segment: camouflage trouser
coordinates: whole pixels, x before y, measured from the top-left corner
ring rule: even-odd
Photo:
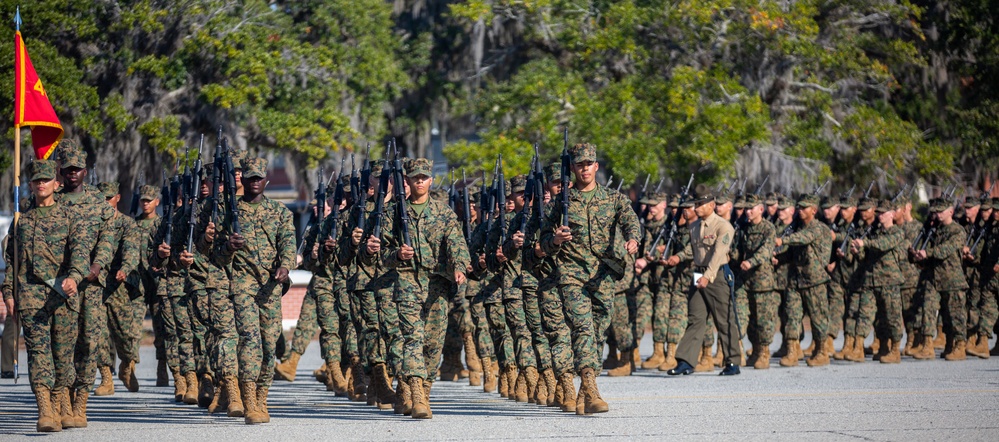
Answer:
[[[923,303],[922,332],[924,336],[933,336],[935,332],[936,318],[938,310],[942,318],[944,329],[948,336],[952,336],[958,341],[966,341],[967,329],[966,295],[964,290],[937,291],[932,284],[922,284],[917,291],[922,299]]]
[[[260,373],[257,379],[257,385],[268,387],[272,384],[277,357],[276,351],[278,338],[282,333],[282,323],[281,300],[283,293],[283,288],[281,284],[273,283],[262,287],[256,292],[255,301],[258,307],[261,342],[261,360]]]
[[[922,315],[921,311],[922,303],[915,298],[916,294],[916,287],[904,287],[900,289],[900,296],[903,322],[906,333],[909,337],[913,337],[916,331],[921,330],[920,322]]]
[[[464,323],[467,313],[467,300],[464,296],[464,286],[460,287],[455,286],[455,291],[450,296],[448,303],[448,308],[447,323],[442,353],[445,359],[452,357],[459,360],[463,347],[462,332],[468,327]]]
[[[844,295],[845,297],[844,314],[843,327],[844,333],[848,332],[852,334],[857,332],[857,319],[859,316],[859,310],[862,303],[861,295],[860,290],[851,290],[847,288]]]
[[[857,325],[854,331],[846,330],[858,338],[865,338],[870,331],[876,320],[876,337],[882,340],[892,339],[895,343],[900,342],[904,329],[904,325],[902,317],[901,296],[898,286],[889,286],[885,287],[865,288],[858,293],[858,316],[856,320]]]
[[[632,296],[626,291],[614,293],[612,314],[609,329],[619,350],[624,351],[634,350],[636,346],[634,331],[634,324],[631,313],[635,311],[629,307],[629,299]],[[598,349],[603,350],[603,342],[598,341]]]
[[[404,338],[403,349],[402,374],[404,378],[416,377],[426,379],[435,374],[439,363],[440,353],[443,343],[444,330],[446,326],[446,309],[447,305],[446,292],[434,287],[428,287],[425,299],[421,301],[419,294],[397,298],[400,330]],[[410,290],[421,290],[417,287],[409,287]],[[435,285],[431,280],[431,286]]]
[[[981,291],[975,290],[981,286],[981,275],[977,267],[974,267],[965,269],[966,279],[969,286],[965,293],[967,318],[967,327],[969,335],[977,333],[977,325],[980,320],[980,312],[979,308],[981,297]]]
[[[393,299],[394,285],[389,285],[378,288],[375,293],[378,310],[380,337],[384,347],[385,362],[391,374],[401,373],[403,356],[403,339],[400,329],[399,315],[397,306]]]
[[[209,337],[208,328],[210,324],[210,309],[209,300],[204,290],[197,290],[188,295],[189,303],[188,303],[191,321],[193,349],[195,365],[195,369],[199,376],[209,372],[208,335]]]
[[[828,284],[828,291],[829,327],[828,332],[829,336],[837,337],[840,332],[845,330],[844,325],[846,318],[845,291],[843,285],[833,279]]]
[[[787,292],[796,292],[795,294],[801,301],[805,310],[807,310],[810,320],[812,338],[817,342],[822,342],[820,339],[824,340],[828,333],[828,302],[826,284],[823,283],[815,286],[804,288],[789,288]],[[799,328],[801,323],[799,319]]]
[[[355,320],[353,313],[357,308],[346,288],[346,284],[339,281],[335,281],[332,290],[332,295],[335,300],[334,305],[338,316],[339,324],[339,335],[341,342],[340,361],[349,361],[355,357],[360,357],[359,338],[353,321]]]
[[[688,323],[687,306],[688,308],[688,297],[687,293],[676,289],[674,286],[673,290],[668,291],[666,296],[669,300],[669,307],[668,324],[666,342],[673,344],[678,344],[682,338],[686,330]]]
[[[504,305],[500,302],[484,303],[488,328],[494,347],[496,360],[502,369],[516,364],[515,355],[513,347],[513,339],[506,323],[506,315]]]
[[[192,318],[190,314],[190,297],[183,295],[181,296],[172,296],[167,298],[171,305],[172,318],[172,322],[167,321],[168,327],[172,325],[174,332],[174,354],[176,358],[178,368],[181,374],[185,374],[196,370],[196,365],[194,347],[194,335],[192,325]]]
[[[318,325],[321,357],[328,363],[340,361],[342,350],[341,330],[346,326],[341,324],[336,305],[336,298],[330,286],[323,284],[318,284],[313,288],[315,306],[314,307],[315,315],[308,324],[303,325],[303,331],[311,328],[312,332],[302,331],[312,337],[315,333],[314,328]],[[306,348],[302,346],[303,352]]]
[[[124,361],[130,361],[139,362],[139,345],[141,337],[141,322],[136,325],[135,303],[129,298],[127,290],[118,290],[109,297],[106,304],[107,308],[108,323],[111,339],[117,352],[118,357]]]
[[[362,367],[367,367],[367,356],[364,350],[365,343],[363,340],[364,336],[360,332],[366,328],[366,321],[361,311],[362,307],[360,304],[361,300],[357,298],[347,290],[345,299],[349,308],[349,312],[350,322],[347,328],[351,333],[356,344],[356,352],[353,354],[347,354],[343,351],[345,360],[350,361],[355,356],[360,359]]]
[[[562,296],[566,323],[571,331],[573,355],[575,367],[578,373],[585,368],[592,368],[596,373],[601,370],[602,348],[597,348],[597,341],[605,332],[609,326],[610,316],[613,312],[613,293],[605,289],[612,286],[610,273],[598,269],[596,276],[585,285],[565,284],[559,284],[558,289]]]
[[[314,286],[314,282],[311,282],[302,300],[299,316],[293,333],[291,353],[304,354],[308,346],[315,335],[318,328],[316,297]]]
[[[80,284],[78,296],[82,296],[80,303],[80,311],[78,317],[79,326],[74,358],[74,363],[76,371],[76,380],[74,384],[74,389],[91,389],[96,378],[101,348],[105,346],[108,338],[107,321],[107,311],[103,303],[103,289],[100,285],[84,283]]]
[[[740,339],[747,334],[750,321],[750,312],[748,294],[746,290],[737,290],[735,293],[735,309],[738,320],[740,336],[738,338]]]
[[[358,308],[359,320],[353,321],[356,328],[355,332],[358,337],[360,352],[367,364],[367,369],[376,364],[385,362],[385,356],[383,352],[384,345],[381,341],[378,308],[374,291],[353,291],[353,299]]]
[[[653,320],[654,310],[654,298],[653,291],[649,284],[642,284],[635,289],[628,292],[628,303],[629,313],[632,318],[632,336],[638,346],[645,334],[645,330],[649,327]]]
[[[776,291],[763,291],[759,292],[753,291],[747,293],[750,309],[750,317],[748,321],[752,324],[747,331],[751,342],[755,345],[769,346],[773,339],[777,328],[778,314],[778,310],[780,303],[780,294]]]
[[[851,299],[851,307],[846,321],[844,321],[852,327],[845,328],[845,334],[863,339],[871,332],[877,311],[877,301],[875,298],[875,289],[871,288],[863,288],[854,293]]]
[[[650,299],[652,306],[652,312],[651,321],[653,336],[653,341],[657,343],[666,343],[668,339],[668,332],[670,324],[670,310],[671,296],[664,286],[651,284],[646,286],[651,294]],[[636,330],[641,326],[636,322]],[[639,312],[643,308],[639,305]],[[636,337],[639,335],[636,331]]]
[[[532,344],[537,360],[538,364],[537,368],[542,371],[552,368],[552,358],[550,346],[542,324],[540,300],[538,292],[536,287],[522,287],[521,289],[524,302],[524,310],[527,327],[531,334]]]
[[[563,299],[561,293],[558,289],[555,277],[549,277],[540,280],[538,289],[539,301],[542,324],[552,355],[552,365],[556,376],[573,372],[573,363],[574,357],[570,330],[565,318],[565,313],[563,309]]]
[[[533,367],[537,368],[538,364],[531,338],[531,333],[528,327],[523,299],[511,297],[503,301],[507,325],[510,329],[513,340],[516,358],[516,363],[519,369],[524,369],[528,367]],[[508,290],[520,292],[520,288],[507,288],[503,290]]]
[[[980,336],[986,336],[991,338],[994,326],[999,318],[999,305],[997,305],[997,297],[999,297],[999,276],[994,275],[985,275],[976,289],[979,292],[978,299],[979,318],[977,324],[968,324],[974,326],[974,331]]]
[[[41,309],[20,311],[28,363],[29,380],[33,389],[42,386],[50,389],[72,387],[77,376],[74,364],[74,354],[79,326],[78,313],[72,310],[57,295],[50,295],[52,289],[42,284],[21,284],[21,296],[35,296],[42,297],[49,296],[49,302]]]
[[[491,337],[483,298],[476,296],[469,300],[469,310],[474,328],[474,339],[476,343],[476,349],[480,358],[485,357],[491,358],[495,361],[495,354],[493,342]]]
[[[239,374],[238,376],[241,381],[255,381],[261,376],[262,348],[259,308],[251,291],[245,290],[233,291],[231,298],[233,309],[235,326],[239,337],[237,357]]]
[[[785,319],[784,321],[782,333],[784,340],[800,340],[803,332],[802,327],[802,322],[804,314],[802,300],[800,293],[792,289],[788,288],[781,292],[782,300],[782,305]]]
[[[446,330],[449,301],[449,297],[454,293],[453,287],[454,283],[441,278],[431,278],[429,289],[430,293],[430,304],[425,326],[424,357],[427,376],[432,380],[435,376],[440,366]]]
[[[157,361],[168,361],[167,348],[167,331],[164,317],[166,313],[164,303],[162,299],[158,297],[154,297],[154,303],[146,304],[151,318],[152,327],[156,357]]]
[[[239,341],[233,303],[227,290],[206,289],[196,291],[190,296],[206,300],[207,312],[199,312],[199,314],[206,314],[206,323],[207,327],[204,350],[207,355],[209,371],[217,381],[227,376],[238,376],[237,352]]]

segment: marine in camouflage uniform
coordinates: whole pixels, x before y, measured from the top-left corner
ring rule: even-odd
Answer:
[[[989,309],[995,309],[991,306],[994,302],[988,291],[989,281],[994,273],[989,265],[983,265],[983,259],[989,251],[983,253],[982,244],[991,225],[992,207],[990,198],[986,197],[965,202],[966,211],[977,208],[978,212],[973,227],[967,230],[968,234],[965,246],[962,251],[968,282],[970,287],[967,294],[968,313],[968,336],[967,353],[981,357],[989,357],[987,341],[992,331],[984,326],[993,322],[986,318],[990,314]],[[972,246],[979,237],[980,233],[982,238],[972,251]],[[980,342],[984,338],[984,345]]]
[[[668,267],[665,271],[669,278],[669,282],[665,289],[668,293],[662,305],[669,305],[667,336],[668,349],[673,349],[672,353],[667,351],[666,361],[657,368],[662,372],[676,367],[675,351],[683,337],[688,326],[688,290],[693,277],[692,256],[680,256],[681,252],[686,248],[690,241],[690,225],[697,218],[691,202],[687,201],[681,204],[679,195],[672,195],[669,200],[669,207],[678,209],[673,218],[677,224],[676,232],[671,243],[665,236],[660,247],[669,247],[662,256],[678,256],[679,260],[676,266]],[[713,330],[713,323],[709,318],[702,344],[702,362],[694,370],[701,371],[711,371],[713,363],[710,359],[710,348],[714,339]],[[654,253],[660,253],[658,249]]]
[[[965,360],[967,324],[966,293],[968,285],[961,267],[961,250],[967,238],[963,228],[953,220],[954,207],[946,200],[936,199],[930,202],[930,216],[935,217],[936,230],[925,249],[911,251],[916,262],[923,265],[916,297],[922,299],[922,325],[923,345],[913,350],[915,359],[932,359],[935,355],[932,339],[938,310],[943,319],[944,332],[947,336],[947,347],[943,356],[948,360]]]
[[[853,360],[863,360],[862,356],[851,355],[856,340],[864,341],[870,329],[870,323],[866,327],[858,328],[858,318],[864,317],[860,310],[863,304],[863,308],[873,308],[876,302],[870,290],[865,291],[861,284],[859,269],[863,257],[859,255],[850,247],[849,242],[861,236],[868,226],[876,221],[876,212],[877,200],[870,198],[862,198],[855,205],[845,207],[842,212],[852,216],[852,223],[842,222],[834,231],[835,237],[833,243],[835,268],[831,275],[830,290],[837,289],[842,293],[846,304],[839,302],[840,294],[830,296],[830,306],[844,306],[842,322],[844,334],[843,350],[839,354],[834,353],[834,358],[847,359],[849,355]],[[850,238],[846,238],[849,229],[853,229]],[[849,271],[842,271],[849,266]],[[867,295],[862,300],[861,295]],[[835,339],[830,332],[830,338]]]
[[[80,324],[74,360],[77,378],[74,385],[73,406],[78,426],[86,426],[86,407],[89,391],[92,387],[96,376],[99,351],[108,337],[106,310],[103,304],[103,293],[108,270],[117,247],[110,223],[114,212],[96,188],[82,183],[86,175],[86,153],[71,140],[64,140],[60,145],[58,155],[60,166],[60,173],[64,179],[63,188],[54,196],[57,202],[71,211],[75,211],[79,218],[87,219],[84,236],[92,240],[88,254],[90,261],[89,269],[78,289],[81,295],[79,320]]]
[[[496,361],[496,355],[490,331],[484,302],[485,298],[481,294],[491,275],[485,257],[485,246],[487,238],[487,224],[477,216],[483,212],[477,212],[475,222],[470,226],[472,230],[470,237],[467,242],[472,264],[472,270],[469,274],[465,289],[465,295],[469,305],[468,309],[472,327],[473,341],[482,366],[483,378],[482,386],[484,392],[492,392],[496,387],[496,374],[492,367]],[[473,200],[478,207],[481,193],[478,187],[468,188],[470,205]]]
[[[668,195],[662,192],[648,194],[640,203],[647,205],[649,208],[639,252],[640,258],[636,259],[634,270],[640,274],[642,285],[633,295],[634,302],[635,318],[633,324],[633,331],[636,343],[640,344],[646,328],[651,324],[652,328],[654,353],[640,365],[645,369],[654,369],[666,362],[667,356],[666,348],[670,298],[668,290],[669,277],[664,266],[660,264],[658,251],[651,248],[664,225],[673,219],[665,216],[668,209]],[[675,343],[669,347],[669,354],[675,357]]]
[[[777,312],[780,302],[772,263],[773,247],[776,231],[772,223],[763,218],[763,205],[758,195],[751,194],[746,196],[744,203],[747,211],[746,224],[737,232],[735,264],[740,270],[737,274],[735,286],[737,293],[742,292],[749,302],[750,311],[748,334],[753,347],[753,352],[747,363],[758,369],[768,369],[770,362],[770,353],[769,348],[776,330]]]
[[[839,201],[839,216],[830,227],[835,236],[833,240],[833,251],[829,267],[832,267],[828,288],[829,324],[828,335],[834,340],[843,329],[854,330],[856,326],[855,319],[857,315],[857,303],[855,299],[857,292],[853,278],[859,264],[859,258],[852,253],[848,246],[844,252],[842,247],[847,233],[851,226],[859,230],[862,222],[857,214],[862,209],[858,205],[858,201],[849,195],[843,195]],[[868,205],[865,210],[874,209]]]
[[[991,336],[999,315],[999,272],[999,209],[999,198],[994,198],[987,203],[983,202],[982,212],[986,211],[986,204],[991,210],[985,228],[982,240],[978,243],[979,257],[979,271],[981,276],[979,286],[979,322],[975,324],[974,331],[978,334],[978,339],[974,348],[970,347],[967,352],[981,358],[987,358],[992,354],[988,347],[988,341]]]
[[[161,275],[160,269],[154,269],[149,264],[148,258],[156,247],[155,238],[162,220],[155,211],[159,204],[160,191],[157,187],[150,185],[143,185],[140,189],[140,198],[141,214],[136,220],[136,225],[140,236],[139,245],[139,251],[140,261],[137,269],[140,285],[138,289],[139,293],[130,294],[134,299],[137,306],[135,310],[136,316],[134,323],[141,327],[142,322],[148,310],[151,319],[157,365],[157,379],[156,386],[168,386],[169,382],[167,378],[167,362],[165,338],[166,333],[163,318],[163,311],[158,295],[158,286]],[[140,327],[132,332],[141,335],[142,331]]]
[[[803,358],[803,353],[800,347],[800,341],[802,332],[803,309],[800,296],[794,296],[794,293],[788,290],[792,255],[788,246],[774,249],[774,271],[776,286],[781,298],[781,302],[778,315],[782,325],[782,334],[783,340],[781,348],[773,356],[780,357],[782,366],[797,366],[797,361]],[[777,221],[775,223],[775,237],[793,232],[794,211],[794,203],[781,195],[778,199]]]
[[[881,343],[878,357],[882,363],[897,363],[901,361],[899,345],[904,331],[901,308],[901,299],[899,288],[903,281],[898,261],[907,259],[904,233],[901,228],[893,224],[895,209],[894,203],[884,200],[877,205],[878,220],[864,220],[871,232],[866,238],[861,237],[851,241],[851,247],[858,255],[860,262],[857,273],[860,291],[856,299],[858,303],[855,330],[845,330],[853,339],[853,348],[845,351],[847,360],[859,362],[864,361],[863,341],[877,317],[878,323],[876,334]]]
[[[576,413],[608,412],[608,407],[598,393],[595,378],[600,369],[601,350],[596,347],[597,338],[608,328],[612,306],[612,285],[623,276],[626,254],[633,254],[637,251],[640,234],[637,216],[624,196],[597,185],[593,178],[598,166],[595,147],[587,144],[577,144],[572,150],[576,187],[561,190],[569,195],[568,226],[562,226],[562,207],[557,203],[547,216],[541,238],[541,246],[545,253],[555,258],[559,276],[559,290],[564,301],[565,317],[571,331],[575,365],[583,380],[579,392],[584,395],[583,401],[577,397]]]
[[[899,264],[903,279],[900,289],[900,294],[903,322],[907,338],[903,355],[912,356],[911,350],[919,341],[918,333],[922,329],[918,322],[921,318],[921,303],[915,302],[915,295],[920,273],[919,269],[911,259],[908,255],[906,259],[900,260]],[[898,201],[898,209],[896,213],[896,224],[902,229],[904,238],[904,245],[909,246],[914,242],[921,229],[921,224],[913,220],[911,215],[912,203],[907,197],[903,196]]]
[[[395,295],[401,332],[404,337],[402,375],[408,381],[411,397],[413,418],[432,418],[428,397],[434,374],[438,368],[446,323],[447,298],[452,294],[451,283],[462,285],[465,281],[465,273],[470,266],[468,250],[455,215],[447,206],[429,197],[429,188],[432,183],[432,162],[421,158],[405,163],[406,181],[410,189],[410,199],[404,204],[409,218],[408,229],[411,244],[405,244],[401,234],[402,228],[398,221],[384,231],[384,244],[380,249],[382,265],[397,271],[398,279]]]
[[[517,366],[517,354],[515,349],[513,333],[507,323],[506,306],[504,302],[505,293],[504,286],[513,283],[514,275],[508,275],[502,265],[497,261],[496,256],[500,218],[508,225],[512,220],[513,215],[507,213],[507,207],[495,207],[493,218],[485,220],[485,243],[482,248],[490,276],[484,280],[476,302],[482,304],[487,322],[489,334],[493,343],[496,361],[499,368],[499,394],[505,398],[511,396],[510,391],[516,378]],[[514,296],[512,287],[505,292],[511,292],[510,297]],[[497,201],[497,197],[493,197],[492,202]],[[515,273],[511,268],[510,273]]]
[[[13,242],[5,250],[7,268],[1,290],[7,306],[16,308],[21,319],[28,358],[29,379],[39,410],[38,431],[61,431],[64,422],[68,428],[75,426],[75,418],[69,407],[69,388],[73,386],[77,376],[74,367],[74,350],[77,340],[81,299],[77,286],[89,271],[89,256],[92,246],[94,229],[89,226],[95,218],[81,218],[78,212],[54,200],[51,196],[57,187],[55,161],[36,160],[27,166],[32,190],[36,197],[32,207],[24,211],[15,230],[12,224],[8,234],[11,240],[17,242],[18,256],[14,256]],[[18,262],[17,293],[14,293],[14,262]]]
[[[223,254],[221,258],[230,272],[231,287],[237,326],[240,334],[239,369],[247,423],[268,423],[267,398],[273,376],[276,359],[276,344],[281,331],[281,296],[287,291],[289,283],[288,272],[296,266],[296,251],[292,215],[287,208],[263,195],[268,161],[258,158],[242,159],[242,180],[245,194],[237,202],[241,232],[225,232],[228,244],[220,248]],[[253,340],[259,335],[259,353]]]

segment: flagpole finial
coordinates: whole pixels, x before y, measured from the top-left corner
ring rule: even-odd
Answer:
[[[16,31],[19,31],[20,26],[22,22],[22,20],[19,11],[19,6],[17,6],[16,9],[14,21]]]

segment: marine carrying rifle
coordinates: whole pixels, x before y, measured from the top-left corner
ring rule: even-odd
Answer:
[[[569,178],[571,163],[571,157],[568,151],[568,127],[564,128],[564,143],[561,158],[560,172],[561,174],[561,191],[560,195],[561,211],[561,227],[569,227]]]
[[[652,256],[651,253],[655,251],[659,242],[666,238],[666,245],[660,259],[665,260],[668,256],[669,251],[677,232],[679,219],[682,217],[682,206],[674,216],[673,216],[664,223],[652,244],[646,252],[647,255]],[[688,198],[694,182],[694,174],[692,173],[689,179],[686,187],[682,190],[679,203],[681,206]]]
[[[369,235],[380,239],[384,209],[384,204],[388,190],[387,189],[390,177],[392,171],[388,160],[389,154],[386,152],[381,173],[379,179],[376,191],[376,199],[374,213],[374,224]]]
[[[339,233],[340,207],[345,196],[344,185],[343,180],[340,179],[343,173],[344,163],[345,157],[341,156],[341,161],[340,170],[330,176],[330,181],[326,183],[324,193],[327,191],[332,182],[334,176],[336,176],[336,185],[334,191],[330,214],[331,222],[321,222],[318,226],[316,234],[316,242],[320,243],[317,255],[317,259],[321,264],[325,259],[325,248],[323,244],[328,238],[332,238],[335,242],[339,239],[333,235]],[[329,228],[333,229],[332,233]],[[331,226],[327,227],[328,223]]]
[[[986,226],[985,222],[988,222],[988,220],[982,223],[981,227],[978,226],[978,220],[972,220],[971,231],[967,237],[965,246],[971,246],[969,253],[973,254],[980,240],[983,236]],[[995,185],[995,181],[993,181],[988,190],[982,192],[981,196],[979,197],[980,203],[984,203],[990,196]]]
[[[925,221],[921,230],[915,239],[912,245],[912,249],[917,251],[925,249],[932,240],[936,232],[940,222],[935,217],[930,214]],[[953,195],[956,191],[956,186],[954,187],[949,187],[942,198],[948,199],[953,197]]]
[[[399,156],[398,149],[393,139],[392,143],[394,156],[393,163],[393,183],[399,221],[398,225],[404,245],[412,246],[409,229],[409,225],[410,219],[407,208],[403,179],[403,173],[402,162]]]
[[[852,238],[856,235],[857,228],[857,219],[856,219],[848,225],[845,233],[844,238],[839,247],[839,251],[844,255],[848,252],[850,243]],[[863,198],[868,198],[872,190],[876,180],[872,180],[869,186],[865,192]],[[852,197],[852,190],[851,195]]]
[[[202,134],[198,152],[198,156],[193,167],[192,172],[191,182],[189,190],[190,195],[188,204],[189,204],[187,215],[188,219],[187,221],[188,233],[186,247],[187,252],[193,252],[194,242],[194,233],[197,222],[197,201],[200,194],[202,165],[202,158],[204,142],[204,135]]]
[[[506,192],[505,179],[502,167],[502,156],[501,153],[497,159],[496,169],[497,183],[496,195],[499,226],[499,235],[498,248],[502,249],[502,245],[506,239],[505,209],[506,203]]]
[[[133,218],[138,218],[141,213],[141,189],[144,184],[144,174],[140,174],[139,178],[133,191],[129,212],[129,216]]]

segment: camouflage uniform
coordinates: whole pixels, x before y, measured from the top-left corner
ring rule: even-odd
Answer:
[[[943,318],[945,333],[956,341],[966,341],[967,315],[965,295],[968,285],[961,267],[961,250],[966,239],[965,231],[958,223],[953,222],[947,225],[940,225],[925,250],[927,258],[921,262],[923,266],[917,291],[917,298],[922,298],[922,336],[933,336],[935,332],[936,318],[938,310]],[[946,209],[947,202],[934,201],[931,205],[931,213]]]
[[[825,267],[831,252],[831,239],[827,227],[815,218],[797,231],[785,237],[782,243],[789,248],[793,258],[789,277],[788,298],[801,298],[804,307],[809,313],[812,335],[816,342],[822,343],[828,332],[828,299],[826,295],[826,287],[829,277]],[[818,204],[817,198],[812,195],[807,195],[798,200],[798,207],[805,207]],[[791,326],[800,327],[800,324]],[[817,344],[817,349],[822,346]]]
[[[693,278],[692,257],[682,257],[676,266],[665,270],[669,277],[669,285],[665,288],[668,292],[663,301],[663,307],[668,306],[668,324],[666,340],[670,344],[679,344],[688,326],[688,289]],[[666,256],[678,256],[686,248],[690,241],[690,224],[685,222],[677,226],[673,241],[670,245],[670,250],[666,250]],[[678,210],[676,217],[682,217],[683,208],[676,206]],[[709,337],[705,336],[705,343],[713,341],[713,334]],[[673,200],[679,203],[679,196],[676,196],[669,204],[673,207]],[[710,334],[712,327],[708,325],[706,333]],[[668,240],[664,238],[663,243]]]
[[[77,377],[74,367],[74,348],[77,342],[82,293],[69,297],[62,294],[61,282],[65,278],[80,282],[89,271],[89,257],[96,229],[90,227],[95,218],[81,218],[79,212],[57,202],[49,207],[31,207],[22,214],[16,232],[12,224],[8,234],[12,241],[17,238],[19,257],[13,255],[14,247],[5,247],[6,271],[1,290],[5,300],[16,299],[15,306],[20,315],[28,358],[29,378],[33,390],[44,387],[50,390],[63,390],[73,385]],[[56,177],[55,162],[37,159],[28,168],[32,180],[41,179],[52,180]],[[18,292],[13,294],[13,265],[15,259],[19,261]]]
[[[521,285],[522,250],[513,247],[512,237],[519,228],[522,213],[507,213],[501,219],[506,223],[503,227],[499,221],[493,223],[486,245],[486,258],[487,262],[496,275],[487,286],[486,291],[497,294],[502,305],[502,316],[495,318],[490,314],[491,325],[494,331],[499,330],[500,344],[505,353],[507,349],[506,339],[509,339],[509,346],[516,358],[505,361],[500,357],[501,368],[515,365],[522,370],[528,367],[538,367],[532,344],[531,333],[528,328],[524,308],[524,302]],[[506,188],[510,194],[523,191],[525,186],[524,176],[517,176],[512,179]],[[500,248],[507,261],[500,263],[493,252]],[[505,231],[505,241],[500,245],[500,227]],[[498,291],[491,292],[492,280],[498,284]],[[493,294],[487,301],[487,313],[490,309]]]
[[[652,325],[653,339],[654,343],[666,343],[669,323],[669,311],[670,297],[667,288],[669,282],[669,275],[666,268],[659,264],[656,251],[649,249],[668,218],[664,215],[660,220],[650,219],[646,221],[644,237],[642,241],[640,254],[647,257],[648,264],[642,272],[640,279],[642,283],[633,295],[635,315],[634,314],[633,332],[636,344],[639,345],[647,327]],[[649,205],[666,199],[666,195],[658,195],[648,201]]]
[[[771,261],[776,230],[772,223],[763,218],[758,224],[747,223],[737,244],[736,258],[733,262],[737,268],[744,262],[750,262],[751,268],[747,271],[740,271],[736,278],[736,291],[744,293],[749,302],[750,310],[748,333],[751,342],[756,346],[769,347],[776,330],[777,312],[780,302],[776,284],[773,265]],[[748,195],[749,205],[758,201],[757,195]]]
[[[231,284],[224,265],[219,259],[219,247],[225,246],[223,242],[208,242],[205,234],[209,223],[213,223],[213,211],[217,210],[212,201],[208,200],[201,205],[194,231],[195,258],[189,273],[193,299],[198,299],[198,315],[206,327],[202,350],[207,360],[206,370],[211,372],[215,381],[238,376],[239,370],[237,359],[237,351],[239,347],[239,335],[237,331],[234,308],[230,291]]]
[[[141,237],[134,220],[115,210],[112,220],[112,229],[117,247],[109,272],[108,284],[105,290],[105,302],[107,306],[108,326],[111,338],[119,358],[125,361],[139,361],[139,345],[141,324],[136,324],[135,305],[129,294],[136,292],[139,281],[135,273],[138,262]],[[99,359],[99,366],[109,366],[113,364],[114,358],[110,347],[103,347]],[[100,187],[106,199],[118,195],[118,183],[101,183]],[[116,277],[119,270],[126,275],[126,281],[119,282]]]
[[[157,250],[159,245],[166,242],[166,220],[161,226],[151,251],[150,266],[163,269],[165,275],[158,285],[158,293],[163,310],[164,327],[166,332],[165,343],[169,368],[176,375],[184,376],[196,370],[193,324],[190,305],[191,299],[187,294],[185,288],[187,277],[179,259],[185,246],[186,236],[181,233],[186,231],[186,220],[183,219],[181,206],[176,206],[173,215],[169,244],[171,248],[170,256],[161,259]]]
[[[903,322],[906,334],[909,338],[908,342],[912,342],[916,332],[921,329],[921,303],[915,301],[916,288],[918,283],[920,270],[910,259],[906,258],[899,261],[899,265],[902,276],[902,282],[900,286],[900,294]],[[903,245],[907,247],[913,243],[921,230],[921,225],[915,221],[909,221],[899,225],[903,233]]]
[[[979,270],[981,276],[978,290],[980,300],[978,306],[980,313],[978,324],[973,324],[980,340],[992,337],[992,332],[999,317],[999,307],[997,303],[999,296],[999,273],[995,272],[995,267],[999,262],[999,225],[996,207],[999,200],[994,199],[991,204],[993,211],[990,222],[986,223],[984,237],[977,247],[980,251]]]
[[[899,287],[903,281],[898,262],[905,259],[906,247],[904,233],[901,227],[893,226],[889,228],[877,227],[864,241],[864,247],[857,270],[857,278],[860,290],[856,298],[858,314],[855,321],[857,327],[853,330],[846,330],[847,333],[859,339],[866,337],[872,326],[877,314],[879,326],[876,335],[886,346],[889,339],[895,344],[900,343],[904,329],[902,321],[901,302]],[[894,210],[889,202],[882,202],[878,212]]]
[[[161,274],[158,269],[154,270],[149,264],[148,258],[152,252],[156,248],[155,237],[160,228],[162,219],[154,213],[148,217],[141,217],[136,220],[137,229],[140,233],[139,252],[140,260],[137,271],[140,283],[140,294],[133,294],[136,303],[142,303],[135,309],[136,317],[135,323],[140,326],[148,309],[151,318],[156,358],[159,361],[166,361],[165,328],[163,322],[163,313],[157,292]],[[140,200],[146,200],[151,201],[159,198],[159,189],[150,185],[143,185],[140,190]],[[133,332],[141,335],[141,328]]]
[[[852,221],[848,222],[841,217],[834,222],[830,229],[836,234],[832,243],[833,251],[830,255],[836,265],[830,277],[828,298],[829,312],[829,324],[828,335],[834,338],[843,330],[847,330],[851,333],[855,330],[858,304],[856,282],[853,277],[857,270],[860,260],[847,246],[843,257],[838,257],[835,253],[842,245],[850,224],[854,224],[857,233],[850,239],[855,239],[863,228],[859,213],[862,209],[852,197],[846,196],[841,199],[840,204],[842,208],[858,207]]]

